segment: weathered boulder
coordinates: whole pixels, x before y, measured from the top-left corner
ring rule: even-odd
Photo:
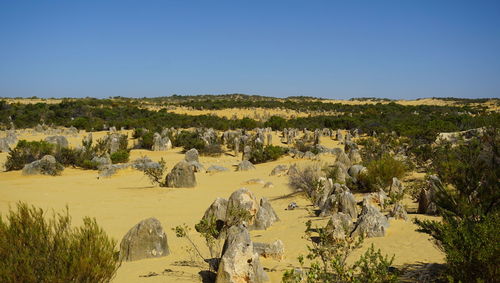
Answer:
[[[354,165],[349,168],[348,173],[351,177],[353,181],[353,182],[357,182],[357,180],[360,174],[367,172],[367,168],[361,165]]]
[[[107,153],[106,155],[101,157],[97,157],[97,156],[92,158],[91,162],[97,164],[97,167],[102,167],[100,166],[108,165],[112,164],[112,162],[109,155]]]
[[[120,146],[120,142],[118,137],[115,135],[111,135],[109,142],[110,152],[111,154],[114,153],[119,150]]]
[[[229,169],[222,166],[217,165],[213,165],[209,167],[208,167],[206,171],[208,173],[213,173],[229,171]]]
[[[213,217],[217,220],[215,221],[220,221],[225,222],[226,220],[227,208],[228,204],[228,200],[224,199],[225,198],[218,197],[207,209],[204,214],[203,219],[207,219],[207,220]]]
[[[260,263],[259,256],[254,250],[253,242],[251,241],[249,233],[246,227],[242,224],[233,226],[228,229],[227,237],[224,244],[216,279],[216,283],[258,283],[267,281],[268,277]]]
[[[404,187],[400,180],[398,178],[394,177],[393,176],[391,185],[389,189],[389,195],[393,195],[392,194],[396,195],[400,195],[404,193]]]
[[[321,208],[320,216],[326,216],[333,215],[339,212],[341,212],[353,218],[357,218],[357,213],[356,202],[353,194],[347,189],[343,191],[338,192],[338,191],[330,195],[326,200],[324,204]]]
[[[167,187],[180,188],[188,188],[196,186],[196,180],[193,166],[187,162],[183,160],[178,163],[172,168],[171,172],[167,174],[166,179]]]
[[[156,218],[150,218],[143,220],[130,229],[123,238],[120,244],[120,259],[126,261],[133,261],[142,259],[167,256],[169,252],[167,237],[161,224]]]
[[[59,175],[64,168],[62,165],[57,162],[54,156],[50,155],[46,155],[39,160],[34,161],[24,166],[22,172],[23,175],[33,175],[37,174],[48,175]]]
[[[252,149],[249,145],[245,145],[247,146],[244,146],[242,158],[243,161],[248,160],[250,159],[252,151]]]
[[[435,199],[437,190],[437,186],[440,186],[441,181],[437,176],[431,175],[427,181],[427,186],[422,188],[419,197],[418,213],[423,214],[433,215],[437,213],[437,207],[435,203]]]
[[[0,138],[0,152],[10,152],[10,146],[6,138]]]
[[[160,164],[157,162],[152,161],[149,157],[145,156],[135,159],[132,163],[132,167],[137,170],[144,171],[148,169],[156,168],[160,168]]]
[[[255,220],[253,227],[255,229],[260,230],[264,230],[271,226],[271,225],[276,222],[280,220],[279,219],[276,213],[269,202],[268,202],[267,198],[261,198],[259,208],[256,215]]]
[[[277,240],[271,243],[263,243],[255,242],[253,243],[254,247],[254,251],[264,258],[271,258],[280,261],[285,258],[284,257],[284,245],[282,241],[281,240]]]
[[[386,216],[383,215],[375,206],[371,205],[368,201],[364,201],[362,211],[357,221],[356,226],[352,234],[357,236],[363,235],[367,237],[380,237],[384,236],[386,231],[389,226],[389,222]]]
[[[325,228],[325,231],[328,236],[335,240],[339,240],[343,239],[347,236],[349,236],[353,228],[353,224],[351,216],[345,214],[341,212],[332,215]]]
[[[130,167],[130,164],[126,163],[124,164],[110,164],[102,165],[98,167],[98,174],[99,178],[104,177],[102,178],[110,177],[116,174],[120,170],[126,169]]]
[[[288,166],[286,165],[276,165],[278,166],[274,167],[270,174],[272,176],[280,176],[286,174],[288,170]]]
[[[352,165],[351,161],[348,156],[345,152],[341,151],[337,156],[337,160],[336,161],[340,163],[344,164],[345,167],[348,168]]]
[[[357,149],[352,149],[354,150],[349,151],[348,156],[352,164],[360,164],[362,161],[361,155]]]
[[[395,204],[393,208],[389,214],[390,217],[394,217],[396,219],[407,220],[408,218],[407,213],[403,205],[398,202],[398,203]]]
[[[155,151],[164,151],[172,148],[172,144],[169,138],[167,137],[162,137],[159,133],[155,133],[153,137],[153,143],[152,150]]]
[[[251,162],[247,160],[244,160],[238,164],[237,167],[237,171],[243,171],[254,170],[255,168],[255,167]]]
[[[45,141],[58,147],[65,148],[69,146],[68,140],[63,136],[49,136],[45,138]]]
[[[199,154],[197,149],[193,148],[187,151],[186,150],[185,156],[185,160],[188,162],[199,162]]]
[[[260,206],[255,196],[251,191],[246,188],[240,188],[232,193],[228,200],[227,211],[227,215],[226,220],[232,223],[239,223],[239,219],[235,219],[235,217],[238,217],[238,210],[243,210],[249,212],[249,218],[247,224],[248,227],[252,227],[255,223],[255,219]]]

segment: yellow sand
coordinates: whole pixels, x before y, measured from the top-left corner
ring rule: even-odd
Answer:
[[[260,185],[245,185],[258,197],[268,197],[281,220],[267,230],[250,232],[254,241],[267,242],[280,239],[284,242],[286,251],[284,260],[280,262],[272,259],[261,259],[264,267],[275,270],[268,273],[272,282],[280,282],[281,276],[284,270],[298,265],[296,258],[301,254],[306,254],[307,241],[303,238],[306,221],[311,220],[315,223],[324,223],[323,219],[311,217],[309,201],[299,196],[288,198],[282,198],[291,192],[287,185],[287,177],[268,176],[272,169],[279,164],[306,164],[312,161],[296,160],[287,157],[274,162],[256,165],[256,170],[244,172],[224,172],[214,174],[196,173],[198,187],[189,189],[183,188],[172,189],[154,187],[139,171],[125,170],[110,178],[97,179],[97,172],[66,168],[60,176],[22,176],[20,171],[8,172],[0,172],[0,213],[4,214],[20,200],[47,210],[61,211],[67,204],[75,225],[80,225],[84,216],[95,217],[108,234],[119,241],[130,228],[143,219],[155,216],[163,225],[167,233],[171,254],[167,257],[122,263],[114,282],[200,282],[198,273],[201,269],[195,266],[180,266],[176,262],[190,260],[190,256],[184,249],[188,245],[185,240],[176,238],[171,228],[184,223],[192,227],[199,221],[205,210],[216,197],[228,197],[235,190],[242,187],[245,181],[254,178],[260,178],[274,183],[275,187],[271,189],[265,189]],[[425,234],[415,232],[415,225],[410,221],[392,220],[386,237],[366,239],[363,249],[372,243],[386,254],[395,255],[395,265],[422,262],[443,262],[443,255],[433,245]],[[143,150],[132,150],[131,160],[146,154],[156,161],[163,156],[169,168],[184,157],[177,148],[166,152],[154,152]],[[200,160],[206,167],[215,164],[230,168],[240,160],[230,155],[215,158],[202,156]],[[296,201],[300,208],[292,211],[284,210],[291,201]],[[193,230],[191,235],[198,245],[204,249],[203,241]],[[147,278],[140,277],[154,271],[161,275]],[[337,143],[323,137],[323,142],[329,146],[333,146]],[[81,135],[71,140],[72,145],[78,145]],[[0,164],[5,161],[6,153],[0,153]],[[25,138],[38,139],[42,137],[29,135]],[[166,268],[174,271],[161,274]],[[97,132],[94,137],[106,134]],[[278,143],[276,135],[273,142]],[[360,255],[358,250],[353,256]]]

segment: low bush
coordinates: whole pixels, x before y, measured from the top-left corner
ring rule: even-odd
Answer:
[[[199,137],[198,133],[183,130],[176,136],[173,142],[173,145],[177,147],[183,147],[183,151],[187,151],[193,148],[197,149],[200,153],[205,147],[206,143]]]
[[[372,192],[376,192],[381,189],[385,189],[391,185],[393,176],[400,179],[406,174],[407,170],[406,165],[401,161],[395,159],[391,156],[385,155],[380,159],[376,159],[371,161],[367,166],[367,173],[361,173],[358,177],[358,187],[361,191]]]
[[[219,156],[225,152],[220,144],[209,144],[211,145],[207,145],[200,150],[199,152],[201,155],[210,156]]]
[[[54,151],[54,146],[46,141],[33,141],[29,142],[25,140],[20,140],[14,149],[10,151],[5,164],[6,171],[19,170],[23,169],[24,165],[40,159],[46,155],[52,155]]]
[[[148,177],[152,184],[158,185],[161,187],[167,187],[165,175],[167,169],[165,160],[162,157],[161,160],[158,162],[159,166],[157,167],[153,167],[147,166],[143,167],[143,173]]]
[[[265,146],[259,145],[261,146],[256,146],[251,152],[249,160],[251,162],[254,164],[257,164],[276,160],[282,156],[287,153],[287,149],[283,147],[270,145]]]
[[[299,192],[304,192],[308,198],[312,199],[312,203],[315,203],[316,198],[319,194],[322,187],[319,180],[320,176],[320,171],[319,167],[313,165],[301,168],[297,168],[296,173],[289,175],[289,185],[294,191]]]
[[[140,141],[141,148],[146,149],[152,149],[154,143],[153,139],[154,135],[154,133],[150,132],[146,132],[141,136]]]
[[[16,211],[11,210],[4,221],[0,216],[0,282],[109,282],[114,276],[119,266],[118,253],[115,249],[116,242],[112,239],[99,227],[94,219],[84,218],[82,226],[73,228],[71,224],[71,219],[67,210],[63,213],[55,214],[50,218],[46,218],[43,210],[22,203],[18,203]]]
[[[364,238],[354,238],[349,236],[348,231],[346,231],[347,236],[343,238],[334,238],[328,233],[326,227],[311,229],[311,222],[307,221],[306,237],[311,244],[308,248],[309,252],[306,257],[311,261],[310,266],[305,269],[304,257],[300,256],[298,260],[303,272],[298,272],[294,269],[286,271],[283,275],[282,282],[287,283],[298,283],[302,282],[313,283],[344,283],[348,282],[363,283],[367,282],[384,283],[397,282],[397,275],[389,269],[395,257],[390,258],[382,255],[380,250],[375,251],[373,245],[352,265],[347,264],[347,260],[353,251],[361,247]]]
[[[129,161],[129,158],[130,154],[128,150],[125,150],[121,149],[115,152],[110,155],[110,158],[113,164],[120,163],[125,163]]]
[[[448,278],[453,282],[497,282],[500,277],[500,235],[500,212],[499,208],[500,192],[500,185],[498,181],[500,177],[500,135],[498,129],[488,129],[481,138],[476,138],[465,144],[453,147],[449,145],[438,148],[432,158],[432,171],[443,181],[435,183],[435,203],[442,221],[414,220],[420,227],[419,231],[426,233],[433,237],[437,245],[446,255]]]

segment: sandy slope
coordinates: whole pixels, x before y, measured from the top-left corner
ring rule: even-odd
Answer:
[[[284,269],[297,266],[297,256],[306,253],[306,240],[302,238],[306,221],[310,219],[315,223],[321,223],[325,220],[310,216],[308,201],[298,196],[291,198],[281,198],[290,193],[287,183],[287,177],[268,176],[276,164],[289,164],[294,163],[305,164],[311,162],[304,160],[298,161],[287,157],[278,161],[257,165],[257,170],[245,172],[224,172],[215,174],[197,173],[198,187],[191,189],[174,189],[153,187],[140,172],[132,170],[121,171],[118,175],[105,179],[97,179],[97,172],[66,168],[61,176],[22,176],[20,172],[0,172],[0,213],[4,214],[18,201],[24,201],[48,210],[59,211],[68,205],[75,224],[81,224],[83,216],[94,216],[107,233],[119,241],[124,234],[134,225],[141,220],[153,216],[159,219],[167,231],[171,254],[165,258],[143,260],[123,263],[114,281],[119,282],[199,282],[199,267],[179,266],[179,261],[190,260],[190,255],[184,250],[188,243],[181,239],[177,239],[170,229],[184,223],[191,227],[199,221],[205,210],[216,197],[227,197],[235,190],[241,187],[246,180],[253,178],[260,178],[274,183],[275,187],[271,189],[263,189],[261,185],[246,185],[256,196],[269,198],[281,220],[266,231],[251,231],[254,241],[265,242],[280,239],[285,243],[286,257],[282,262],[263,258],[263,265],[267,268],[277,270],[269,273],[272,282],[279,282]],[[443,256],[432,244],[426,235],[415,232],[415,226],[410,222],[392,220],[386,237],[367,239],[364,248],[372,243],[385,253],[395,254],[395,265],[422,262],[443,262]],[[169,168],[184,157],[177,149],[166,152],[153,152],[133,149],[131,159],[146,155],[156,160],[162,157],[166,160]],[[239,161],[236,157],[227,155],[217,158],[201,157],[201,162],[207,167],[214,164],[230,167]],[[291,201],[297,202],[301,208],[293,211],[284,210]],[[191,235],[199,245],[203,247],[203,242],[195,232]],[[146,278],[138,276],[147,274],[155,271],[159,276]],[[324,139],[327,146],[334,146],[336,142]],[[0,163],[4,162],[6,154],[0,153]],[[79,137],[72,140],[72,144],[78,144]],[[161,273],[169,268],[171,272]]]

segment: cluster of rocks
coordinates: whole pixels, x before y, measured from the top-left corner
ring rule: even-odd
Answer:
[[[253,243],[248,230],[255,229],[266,229],[279,219],[267,199],[263,198],[258,202],[254,195],[249,190],[242,188],[232,193],[229,199],[217,198],[206,211],[203,218],[208,219],[215,217],[218,229],[224,227],[224,233],[219,233],[219,237],[225,240],[220,256],[215,262],[214,270],[217,270],[216,282],[264,282],[270,280],[260,261],[260,257],[282,260],[284,256],[284,246],[282,241],[278,240],[271,243]],[[120,260],[131,261],[147,258],[163,257],[169,255],[169,247],[166,234],[160,222],[154,218],[148,218],[140,222],[130,229],[123,238],[120,244]],[[251,217],[243,221],[233,218],[240,217],[236,210],[245,210]]]
[[[43,134],[48,135],[61,135],[65,136],[66,135],[73,136],[77,136],[79,132],[76,128],[72,126],[68,128],[63,127],[59,127],[55,128],[47,126],[48,125],[42,124],[43,125],[38,124],[33,130],[34,130],[34,132]]]
[[[172,143],[169,138],[168,135],[162,135],[158,133],[154,133],[153,138],[153,143],[152,150],[155,151],[163,151],[168,150],[172,148]]]
[[[215,217],[216,221],[224,225],[229,225],[240,221],[234,218],[238,216],[238,210],[248,211],[249,218],[246,222],[248,229],[264,230],[271,226],[275,222],[280,220],[277,215],[266,198],[263,198],[258,201],[254,194],[249,190],[245,188],[242,188],[232,193],[229,199],[217,198],[209,207],[206,211],[202,219],[209,220],[213,217]]]

